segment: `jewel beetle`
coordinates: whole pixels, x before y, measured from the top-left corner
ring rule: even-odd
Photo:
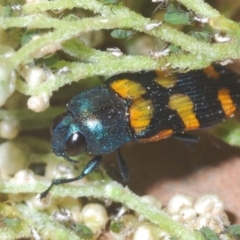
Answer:
[[[82,92],[71,99],[67,106],[67,111],[56,118],[52,126],[52,138],[51,142],[53,152],[58,156],[64,157],[66,160],[74,162],[70,157],[78,155],[85,151],[96,156],[86,165],[80,175],[74,178],[68,179],[55,179],[47,190],[41,194],[41,198],[45,197],[53,185],[71,182],[78,180],[89,174],[98,166],[102,159],[102,155],[107,154],[119,149],[122,145],[130,141],[145,142],[157,141],[171,136],[175,136],[187,140],[195,140],[184,132],[192,130],[211,126],[233,116],[240,104],[240,76],[225,67],[219,66],[210,66],[201,70],[191,71],[184,73],[168,74],[159,70],[120,74],[110,77],[105,84],[96,87]],[[118,150],[118,159],[123,178],[127,178],[126,168],[120,152]]]

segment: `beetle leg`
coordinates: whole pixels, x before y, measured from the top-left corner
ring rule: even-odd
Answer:
[[[64,159],[72,163],[78,163],[79,161],[71,159],[68,155],[64,154],[62,155]]]
[[[121,176],[123,181],[125,182],[129,179],[129,175],[127,165],[123,158],[119,148],[118,147],[116,154],[117,152],[117,160],[120,171]]]
[[[200,139],[200,137],[198,136],[193,135],[184,133],[176,133],[171,136],[177,139],[182,141],[195,143],[199,141]]]
[[[74,178],[64,179],[54,179],[51,184],[45,191],[40,194],[40,199],[41,199],[45,198],[51,189],[54,185],[58,185],[60,184],[73,182],[81,179],[89,174],[97,168],[97,167],[100,163],[102,159],[102,155],[97,155],[89,162],[83,170],[81,174],[78,176]]]

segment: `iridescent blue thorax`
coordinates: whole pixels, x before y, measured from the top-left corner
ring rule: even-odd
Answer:
[[[128,109],[128,105],[126,101],[118,97],[115,93],[111,91],[104,85],[91,89],[87,90],[73,97],[67,106],[68,111],[52,131],[52,148],[55,154],[61,156],[67,155],[67,143],[74,133],[78,133],[83,138],[86,145],[86,149],[90,154],[99,155],[106,154],[112,152],[131,139],[129,128],[126,121],[123,121],[126,117]]]

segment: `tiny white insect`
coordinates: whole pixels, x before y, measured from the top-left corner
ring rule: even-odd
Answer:
[[[210,18],[201,17],[197,16],[196,15],[193,19],[198,22],[202,23],[203,24],[208,23],[209,19]]]
[[[224,43],[227,42],[231,41],[231,37],[227,35],[219,33],[218,33],[214,35],[214,38],[216,42]]]
[[[107,48],[107,50],[106,51],[114,56],[119,57],[123,56],[123,54],[119,48]]]
[[[155,58],[159,58],[165,56],[167,56],[169,54],[170,50],[171,49],[167,48],[159,51],[153,51],[153,50],[149,52],[150,57]]]
[[[160,26],[160,24],[161,26],[163,22],[156,22],[154,23],[150,23],[145,25],[145,30],[148,31]]]

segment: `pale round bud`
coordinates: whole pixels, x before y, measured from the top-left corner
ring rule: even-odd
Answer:
[[[191,207],[185,206],[187,207],[182,207],[179,211],[179,215],[184,219],[189,221],[192,220],[196,219],[197,215],[195,210]]]
[[[154,240],[159,239],[156,233],[155,227],[153,225],[147,224],[143,224],[139,226],[136,230],[133,236],[133,240]]]
[[[13,119],[8,119],[10,120],[2,120],[0,123],[0,137],[2,138],[9,139],[9,140],[13,139],[18,135],[19,131],[19,123],[18,121]]]
[[[57,202],[57,205],[62,209],[66,209],[70,212],[71,218],[74,222],[82,222],[83,218],[81,210],[82,210],[82,203],[79,198],[65,197],[63,198],[61,198],[61,200]]]
[[[75,170],[73,165],[70,165],[66,162],[62,162],[60,163],[52,161],[48,161],[46,166],[45,169],[45,178],[51,180],[54,178],[72,178],[76,177],[77,174]],[[79,185],[80,182],[83,183],[86,181],[81,179],[78,181],[76,181],[69,184],[78,185]]]
[[[19,171],[18,171],[10,181],[13,182],[20,184],[32,184],[36,182],[36,178],[35,175],[32,170],[28,169],[24,169]]]
[[[15,51],[12,47],[5,45],[0,45],[0,56],[5,58],[9,58],[10,57],[15,53]]]
[[[204,216],[204,215],[201,216],[199,216],[194,223],[195,224],[195,228],[199,230],[200,229],[203,227],[209,226],[209,220],[210,222],[209,215]]]
[[[46,80],[46,77],[47,75],[43,68],[37,67],[39,66],[30,67],[26,66],[28,67],[24,67],[21,71],[21,74],[25,79],[29,86],[37,86],[39,85]]]
[[[170,199],[169,203],[168,204],[168,211],[173,214],[175,213],[179,213],[179,210],[184,207],[192,207],[193,205],[193,199],[191,197],[183,195],[178,194],[176,195]]]
[[[123,223],[124,227],[121,231],[122,235],[126,236],[124,237],[126,238],[134,233],[139,226],[140,224],[136,216],[132,214],[126,214],[122,216],[120,220]]]
[[[28,164],[29,156],[29,149],[26,145],[13,142],[14,141],[9,141],[2,143],[0,146],[0,157],[1,155],[0,162],[0,169],[1,173],[4,173],[9,175],[13,175],[17,172],[25,168],[27,168]]]
[[[208,212],[216,214],[223,212],[224,208],[223,202],[215,195],[205,195],[201,197],[196,201],[196,202],[194,206],[195,211],[199,214],[203,214]]]
[[[49,107],[49,97],[45,94],[40,94],[42,95],[34,96],[30,97],[28,100],[27,104],[29,109],[30,109],[36,112],[41,112],[45,110]]]
[[[51,194],[48,194],[45,198],[41,199],[40,200],[39,195],[35,196],[33,196],[29,198],[26,200],[25,201],[28,206],[32,208],[40,210],[44,210],[50,207],[52,203],[52,199]]]
[[[102,205],[95,203],[89,203],[84,206],[82,210],[83,221],[93,232],[97,232],[100,230],[104,229],[106,224],[108,220],[108,215],[106,210]]]

